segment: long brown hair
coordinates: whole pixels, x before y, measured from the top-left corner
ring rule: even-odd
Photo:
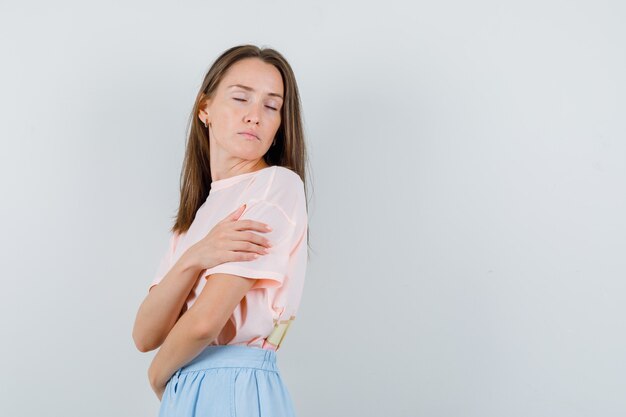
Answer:
[[[185,155],[180,180],[180,197],[179,206],[171,232],[176,233],[186,232],[191,225],[199,208],[206,200],[209,194],[211,181],[209,133],[197,116],[200,108],[207,97],[212,97],[227,70],[235,63],[246,58],[257,58],[277,68],[282,77],[284,88],[284,99],[281,111],[281,122],[275,137],[275,145],[271,147],[263,157],[268,166],[279,165],[290,169],[299,175],[304,184],[306,204],[308,212],[308,187],[304,170],[308,163],[300,106],[300,99],[296,79],[291,67],[283,55],[271,48],[260,48],[254,45],[239,45],[226,50],[214,62],[206,74],[190,115],[187,128],[188,132]],[[307,242],[309,233],[307,226]]]

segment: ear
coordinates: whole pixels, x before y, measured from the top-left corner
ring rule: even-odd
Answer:
[[[200,102],[198,113],[198,117],[203,124],[206,122],[207,124],[210,123],[210,117],[208,109],[209,109],[210,103],[210,98],[203,98]]]

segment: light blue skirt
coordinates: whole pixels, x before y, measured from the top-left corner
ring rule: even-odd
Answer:
[[[282,380],[276,361],[276,351],[240,345],[220,345],[207,347],[195,358],[176,372],[167,383],[161,402],[159,417],[273,417],[295,417],[294,407],[289,393]]]

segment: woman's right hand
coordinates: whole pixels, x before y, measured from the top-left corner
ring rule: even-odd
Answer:
[[[253,230],[265,233],[271,231],[266,224],[249,219],[238,220],[245,208],[244,204],[215,225],[207,235],[188,249],[186,253],[198,269],[208,269],[225,262],[236,261],[247,261],[255,259],[259,256],[265,254],[265,249],[271,247],[269,239],[247,230]]]

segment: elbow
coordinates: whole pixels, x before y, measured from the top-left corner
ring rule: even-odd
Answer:
[[[148,352],[152,350],[149,345],[143,340],[139,338],[133,333],[133,339],[135,346],[139,351],[143,353]]]
[[[149,345],[146,345],[142,344],[136,340],[135,341],[135,345],[138,350],[143,353],[149,352],[153,350]]]
[[[132,336],[135,346],[140,352],[144,353],[152,351],[160,346],[156,341],[149,338],[145,335],[141,335],[135,328],[132,334]]]

